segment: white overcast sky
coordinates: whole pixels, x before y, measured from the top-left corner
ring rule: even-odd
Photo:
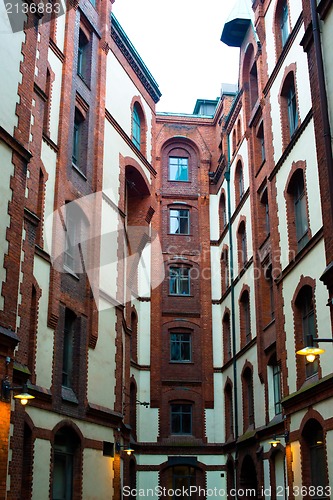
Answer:
[[[114,0],[113,12],[159,86],[162,96],[156,108],[159,112],[192,113],[197,99],[213,99],[220,97],[221,83],[238,83],[239,49],[228,47],[220,41],[223,25],[237,0]]]

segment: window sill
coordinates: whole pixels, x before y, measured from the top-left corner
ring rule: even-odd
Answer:
[[[192,361],[187,361],[175,360],[171,360],[170,359],[169,364],[173,365],[175,364],[179,364],[194,365],[194,362]]]
[[[77,280],[79,280],[80,279],[78,275],[75,272],[65,265],[64,266],[63,268],[65,273],[70,275]]]
[[[78,173],[79,173],[82,178],[86,181],[87,181],[87,177],[86,176],[78,166],[73,162],[72,163],[72,168]]]
[[[192,234],[188,233],[168,233],[168,236],[192,236]]]
[[[171,294],[171,293],[167,295],[170,297],[194,297],[194,295],[186,294]]]
[[[71,388],[64,386],[62,386],[61,389],[61,394],[62,400],[69,402],[73,404],[78,404],[78,400],[74,392]]]

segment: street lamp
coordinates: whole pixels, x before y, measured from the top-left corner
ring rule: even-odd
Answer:
[[[315,359],[317,355],[324,354],[325,350],[318,347],[314,346],[314,342],[318,343],[319,342],[328,342],[333,343],[333,338],[319,338],[313,336],[313,335],[309,335],[307,336],[308,340],[308,345],[305,347],[297,351],[296,354],[306,356],[307,361],[312,363]]]
[[[273,439],[269,441],[269,445],[270,443],[275,449],[281,442],[282,441],[278,438],[284,438],[286,444],[289,440],[289,432],[287,431],[285,431],[285,433],[280,435],[276,434]]]
[[[20,391],[18,394],[14,395],[14,399],[19,399],[22,405],[26,405],[27,404],[29,400],[36,398],[28,392],[27,384],[26,383],[22,386],[15,387],[11,387],[8,377],[7,376],[2,380],[1,387],[1,397],[3,401],[8,402],[10,401],[10,392],[13,391]]]
[[[116,446],[115,448],[117,453],[119,454],[121,450],[121,449],[130,456],[134,451],[134,449],[129,445],[131,444],[126,445],[122,445],[118,442],[116,442]]]

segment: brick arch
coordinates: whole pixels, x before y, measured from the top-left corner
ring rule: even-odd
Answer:
[[[297,242],[295,220],[294,196],[292,190],[292,184],[298,171],[302,172],[304,184],[304,189],[306,204],[306,214],[308,230],[307,235],[308,239],[310,239],[312,235],[310,227],[308,198],[307,193],[306,161],[301,160],[293,162],[285,185],[284,194],[286,207],[287,221],[289,252],[289,260],[293,260],[298,251]]]
[[[59,430],[66,427],[71,429],[77,436],[82,446],[84,439],[83,433],[81,431],[77,424],[72,421],[72,420],[68,419],[64,419],[59,422],[53,427],[51,437],[51,441],[53,445],[55,436]]]
[[[298,297],[303,288],[307,286],[311,288],[312,292],[312,298],[313,302],[315,333],[317,333],[318,329],[316,307],[316,280],[309,276],[301,275],[299,282],[296,288],[291,301],[291,307],[293,312],[294,330],[294,339],[296,364],[296,374],[297,388],[300,388],[306,380],[306,361],[304,356],[297,355],[296,352],[304,347],[305,347],[303,336],[302,320],[297,302]],[[321,377],[320,359],[318,359],[318,376]]]
[[[289,122],[288,109],[285,96],[285,93],[293,79],[295,89],[296,97],[296,104],[298,116],[298,128],[300,124],[300,116],[297,96],[298,96],[297,86],[296,71],[296,63],[292,63],[284,69],[284,73],[281,82],[278,95],[278,99],[279,103],[282,139],[283,149],[285,149],[289,143],[291,139],[290,134]]]
[[[299,427],[299,432],[300,436],[302,435],[306,426],[310,420],[315,420],[320,424],[323,429],[324,430],[328,430],[329,427],[322,415],[316,410],[311,407],[310,407],[306,413],[303,417]]]
[[[164,142],[161,146],[160,149],[162,153],[166,150],[170,150],[173,149],[173,146],[178,148],[179,147],[183,147],[185,150],[187,146],[193,149],[198,158],[200,158],[201,154],[200,153],[200,149],[197,143],[192,140],[192,139],[182,135],[180,136],[176,135],[172,137],[171,137]]]
[[[275,48],[276,60],[277,60],[281,53],[283,48],[282,43],[281,31],[280,26],[280,19],[281,11],[283,0],[276,0],[275,2],[274,9],[273,28],[273,32],[275,43]],[[290,15],[288,15],[289,29],[290,32],[291,30]],[[289,5],[288,6],[288,13],[290,12]],[[288,4],[288,0],[287,0],[287,4]]]
[[[140,179],[140,186],[142,187],[143,191],[141,194],[144,196],[150,196],[151,192],[151,188],[148,182],[147,177],[143,169],[139,163],[134,159],[132,157],[126,156],[124,159],[125,171],[125,175],[126,177],[126,173],[130,173],[138,179]]]

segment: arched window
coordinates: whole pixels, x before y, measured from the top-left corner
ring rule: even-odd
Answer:
[[[246,432],[249,427],[254,428],[254,404],[253,381],[253,374],[251,369],[248,366],[244,371],[242,376],[243,394],[243,414],[244,432]]]
[[[286,43],[289,37],[290,31],[289,11],[288,6],[288,0],[280,0],[277,5],[275,13],[274,27],[277,58],[281,54],[282,50]]]
[[[232,439],[233,437],[233,405],[232,386],[230,382],[228,382],[225,387],[224,393],[225,401],[225,440],[228,441],[228,439]]]
[[[132,121],[132,140],[136,147],[140,150],[141,144],[141,122],[138,110],[138,106],[136,102],[133,108]]]
[[[295,76],[293,71],[290,71],[286,77],[283,84],[281,92],[280,100],[281,110],[281,119],[282,133],[284,148],[288,145],[291,139],[294,135],[299,125],[299,119],[297,99],[296,91]]]
[[[304,285],[301,289],[297,296],[295,303],[296,308],[295,327],[301,327],[303,345],[305,346],[309,345],[309,337],[317,337],[316,329],[315,310],[314,308],[313,291],[310,285]],[[305,374],[307,378],[318,372],[318,362],[317,358],[314,362],[308,362],[304,356],[304,360],[297,359],[298,362],[303,361],[305,364]]]
[[[296,169],[291,178],[287,187],[287,191],[286,195],[287,199],[287,211],[288,229],[290,252],[299,252],[308,243],[310,234],[309,229],[306,193],[305,189],[304,173],[302,168]]]
[[[244,186],[243,167],[241,162],[240,159],[237,163],[235,174],[235,190],[236,206],[238,205],[242,198],[244,194]]]
[[[249,343],[251,339],[251,324],[250,305],[249,292],[248,290],[244,290],[240,298],[239,304],[240,308],[240,325],[241,343],[241,347],[242,347]]]
[[[224,363],[227,363],[232,357],[232,346],[231,341],[230,320],[230,316],[229,312],[226,312],[223,317],[222,323],[223,329],[223,355]]]
[[[234,128],[232,135],[232,153],[234,154],[236,150],[237,145],[236,128]]]
[[[75,495],[74,480],[74,471],[80,471],[79,463],[80,443],[79,439],[75,432],[70,428],[64,427],[57,432],[54,439],[53,454],[53,474],[52,499],[56,500],[59,499],[73,500],[78,497],[78,494]],[[76,490],[78,485],[76,480]]]
[[[229,266],[228,249],[229,248],[225,247],[222,252],[221,259],[221,287],[222,295],[226,292],[229,286]]]
[[[238,257],[239,271],[241,271],[244,267],[247,261],[247,239],[246,232],[245,221],[241,221],[240,225],[239,226],[237,234],[238,252]]]
[[[249,80],[250,94],[250,103],[251,109],[253,109],[258,100],[258,95],[259,97],[258,90],[258,81],[257,66],[256,62],[254,62],[250,70]]]
[[[223,231],[227,224],[227,218],[226,201],[224,192],[222,192],[220,199],[219,213],[220,217],[220,233]]]
[[[312,498],[319,499],[329,499],[330,497],[327,490],[325,495],[325,489],[329,484],[327,474],[327,468],[326,447],[324,430],[318,421],[312,418],[305,424],[302,434],[301,446],[302,460],[302,469],[303,485],[308,487],[312,486],[315,488],[315,492],[321,491],[321,487],[324,490],[322,495],[316,494]]]

